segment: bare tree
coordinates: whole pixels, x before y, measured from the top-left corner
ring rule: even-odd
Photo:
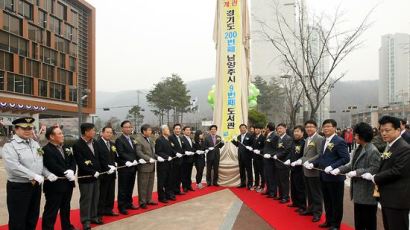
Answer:
[[[274,0],[275,22],[273,26],[264,21],[260,20],[254,15],[261,28],[257,33],[266,41],[270,43],[288,68],[297,79],[297,84],[301,84],[301,90],[309,105],[310,111],[310,119],[316,119],[316,114],[323,100],[337,82],[345,76],[345,70],[340,76],[334,76],[335,71],[342,61],[363,44],[361,37],[370,26],[369,17],[374,8],[370,11],[356,27],[349,29],[340,30],[341,25],[345,19],[346,15],[340,11],[340,5],[332,16],[323,12],[320,16],[310,15],[308,17],[306,8],[302,2],[296,3],[296,13],[295,17],[296,23],[292,26],[281,13],[279,4]],[[291,90],[297,94],[292,96],[292,100],[297,99],[300,94],[297,90]],[[327,68],[322,68],[325,61]]]
[[[286,113],[288,115],[290,123],[290,127],[295,127],[297,123],[297,115],[299,112],[300,108],[302,108],[302,103],[301,105],[300,101],[303,95],[303,91],[302,86],[299,82],[299,80],[297,76],[293,75],[284,75],[283,77],[282,75],[283,81],[283,86],[286,97],[285,101],[286,101],[285,109],[287,110]]]

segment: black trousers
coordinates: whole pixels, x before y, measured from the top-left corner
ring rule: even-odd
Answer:
[[[132,201],[132,196],[135,183],[136,175],[136,167],[128,167],[130,168],[119,169],[118,172],[118,196],[117,200],[118,204],[118,208],[119,210],[123,210],[128,208],[133,204]]]
[[[34,186],[30,183],[18,183],[7,181],[7,205],[9,217],[8,226],[9,230],[32,230],[36,229],[40,208],[41,191],[41,187],[36,183]]]
[[[266,158],[263,159],[264,165],[265,176],[267,188],[266,192],[270,195],[273,196],[277,196],[277,187],[276,170],[275,163],[273,159],[264,159]]]
[[[66,191],[62,192],[49,191],[45,192],[45,197],[46,199],[45,206],[42,218],[42,230],[53,230],[57,217],[58,211],[60,211],[61,229],[66,230],[71,230],[70,215],[70,204],[72,196],[73,191],[73,187],[69,184]]]
[[[304,176],[302,166],[295,166],[291,171],[291,194],[292,204],[300,208],[305,209],[306,209],[306,205],[305,186],[303,176]]]
[[[196,156],[197,158],[195,160],[195,167],[197,172],[196,175],[196,183],[199,184],[202,182],[202,179],[205,166],[205,161],[204,156]]]
[[[276,173],[279,191],[279,197],[282,199],[289,199],[289,189],[290,185],[289,178],[289,169],[282,166],[280,167],[276,166]]]
[[[98,216],[97,212],[98,212],[99,191],[99,180],[97,180],[92,182],[86,183],[79,183],[80,197],[79,204],[80,202],[80,215],[81,223],[84,224],[89,223],[93,220],[97,220]]]
[[[376,230],[377,228],[377,205],[370,205],[354,203],[354,214],[355,230]]]
[[[332,227],[340,228],[340,226],[343,216],[343,208],[344,186],[344,181],[332,182],[328,182],[322,181],[321,186],[322,184],[322,190],[325,209],[326,215],[326,222]]]
[[[164,200],[166,199],[174,196],[173,187],[174,185],[171,177],[171,163],[169,162],[160,162],[158,163],[157,164],[157,183],[158,199],[160,200]]]
[[[113,211],[115,195],[115,183],[116,177],[115,173],[110,175],[104,175],[100,176],[100,194],[98,208],[98,215],[101,216],[107,213],[111,213]]]
[[[253,186],[252,158],[247,156],[243,156],[247,154],[242,154],[239,158],[239,162],[240,176],[241,186],[246,186],[250,187]]]
[[[304,179],[307,196],[307,202],[308,206],[307,207],[307,211],[312,212],[314,216],[318,216],[319,218],[322,214],[323,208],[323,202],[322,204],[323,198],[321,184],[320,178],[318,177],[306,177],[305,175]]]
[[[254,172],[255,182],[255,186],[259,186],[264,187],[265,183],[265,178],[263,166],[263,158],[260,156],[255,156],[253,162]]]
[[[382,212],[384,229],[387,230],[408,230],[409,228],[409,209],[398,209],[386,208],[382,207]]]
[[[187,161],[189,162],[184,161],[182,167],[182,185],[184,189],[187,189],[192,187],[192,182],[191,178],[192,174],[193,166],[194,163],[191,161],[192,162]]]
[[[183,159],[181,158],[175,158],[172,162],[172,171],[171,176],[172,174],[172,179],[174,187],[173,186],[174,193],[178,193],[182,190],[180,190],[182,182],[182,177]]]
[[[216,185],[218,184],[219,170],[219,162],[220,158],[219,154],[212,159],[207,159],[206,166],[207,164],[206,180],[208,185]],[[213,171],[213,177],[212,174],[212,169]]]

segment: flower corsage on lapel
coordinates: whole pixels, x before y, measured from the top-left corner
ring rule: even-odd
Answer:
[[[296,146],[295,147],[295,151],[298,155],[301,151],[301,147],[302,146],[298,145]]]
[[[90,165],[93,165],[91,161],[92,160],[87,160],[83,163],[88,166]]]
[[[334,143],[328,143],[327,148],[327,150],[328,148],[331,152],[334,147]]]
[[[38,148],[37,150],[37,154],[40,156],[43,156],[44,154],[44,150],[42,148]]]
[[[64,151],[67,156],[73,155],[73,151],[72,148],[65,148]]]
[[[117,151],[116,147],[113,145],[111,147],[111,151],[114,153],[118,152]]]
[[[315,144],[312,140],[308,145],[308,147],[314,148],[315,146]]]
[[[280,144],[279,142],[277,147],[279,148],[283,148],[283,146],[284,148],[283,143],[280,142]]]
[[[386,151],[381,154],[381,159],[386,160],[390,158],[392,154],[390,151]]]

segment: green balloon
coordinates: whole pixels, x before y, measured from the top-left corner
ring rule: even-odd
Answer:
[[[255,108],[257,105],[257,101],[256,100],[253,100],[249,101],[249,107],[251,108]]]

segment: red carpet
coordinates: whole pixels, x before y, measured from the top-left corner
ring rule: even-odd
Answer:
[[[155,206],[148,206],[148,209],[128,210],[130,214],[126,215],[122,215],[115,217],[104,217],[103,220],[104,223],[109,223],[113,222],[129,217],[154,210],[180,202],[188,200],[208,194],[225,189],[226,188],[220,187],[216,187],[213,186],[209,187],[204,187],[203,189],[197,190],[193,192],[189,192],[185,195],[177,196],[177,201],[171,201],[167,204],[159,203]],[[79,209],[71,210],[71,221],[74,226],[79,229],[82,229],[82,225],[80,220],[80,216]],[[55,229],[57,230],[61,229],[59,216],[55,225]],[[41,230],[41,218],[40,218],[37,225],[36,229]],[[7,230],[9,225],[0,226],[0,230]],[[157,201],[157,193],[153,193],[153,200]],[[138,197],[134,197],[134,204],[138,204]],[[116,204],[115,202],[115,206],[114,210],[117,210]],[[91,226],[96,226],[95,224]]]
[[[286,204],[280,204],[277,200],[269,199],[257,192],[244,189],[231,188],[230,190],[234,193],[250,208],[256,213],[261,216],[264,220],[277,230],[297,230],[301,229],[308,230],[315,230],[322,229],[317,226],[324,221],[322,221],[315,223],[311,222],[312,216],[301,216],[294,212],[294,208],[288,208]],[[354,230],[350,226],[342,225],[340,230]],[[324,217],[321,218],[324,220]]]

